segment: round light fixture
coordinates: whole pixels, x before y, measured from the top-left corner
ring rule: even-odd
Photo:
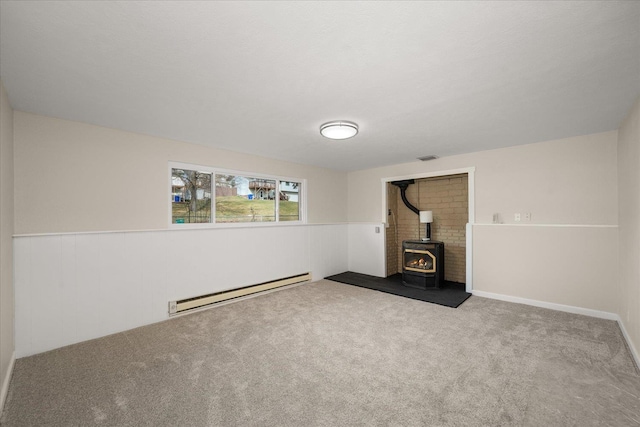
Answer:
[[[347,121],[335,121],[326,123],[320,126],[320,132],[323,136],[327,138],[339,140],[346,139],[350,138],[354,136],[358,133],[358,125],[355,123]]]

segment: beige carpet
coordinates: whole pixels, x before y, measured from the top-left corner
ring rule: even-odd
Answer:
[[[18,360],[1,420],[3,426],[376,426],[400,425],[405,426],[636,426],[640,424],[640,379],[616,322],[474,297],[454,309],[333,282],[322,281],[276,292],[180,318]]]

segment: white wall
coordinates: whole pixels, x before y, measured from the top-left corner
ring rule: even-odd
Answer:
[[[164,139],[16,111],[14,116],[15,162],[15,234],[68,232],[167,229],[169,213],[168,162],[172,161],[211,166],[235,170],[307,179],[308,223],[337,223],[346,221],[346,173]]]
[[[6,394],[13,361],[14,347],[14,326],[13,267],[12,240],[14,223],[13,158],[13,112],[3,85],[0,80],[0,272],[0,410],[1,412]]]
[[[15,163],[15,274],[16,354],[20,357],[166,319],[168,301],[260,283],[310,271],[315,280],[347,270],[347,204],[346,173],[276,160],[21,112],[14,112]],[[168,165],[170,161],[210,166],[234,170],[306,179],[307,212],[309,225],[169,230],[169,188]]]
[[[223,229],[69,234],[15,237],[16,356],[21,357],[168,319],[168,302],[255,284],[308,272],[315,280],[347,270],[347,224]]]
[[[14,121],[16,233],[72,233],[15,238],[17,351],[20,356],[164,319],[168,300],[256,283],[311,270],[315,279],[349,269],[372,275],[384,276],[384,229],[375,234],[375,226],[384,227],[382,178],[475,167],[475,224],[473,228],[474,290],[611,312],[615,312],[622,297],[615,270],[610,276],[584,273],[593,262],[615,263],[618,244],[617,131],[444,158],[429,162],[414,162],[346,174],[51,118],[16,112]],[[205,164],[224,168],[304,178],[308,179],[309,222],[340,223],[348,219],[350,224],[202,230],[102,233],[111,230],[166,230],[169,205],[166,201],[167,161]],[[233,255],[241,242],[259,242],[256,251],[279,255],[265,269],[241,269]],[[81,302],[65,313],[55,313],[48,300],[64,297]],[[532,213],[531,224],[514,224],[513,213]],[[538,281],[537,254],[544,261],[544,278]],[[494,213],[500,213],[507,224],[490,225]],[[176,249],[186,247],[198,253],[195,259]],[[82,196],[69,198],[58,197],[61,190]],[[170,268],[176,262],[187,276],[183,277]],[[122,294],[131,302],[118,307]],[[622,201],[619,208],[635,216]],[[637,132],[622,141],[637,141]],[[143,184],[130,192],[130,182]],[[638,309],[629,307],[631,319]],[[608,251],[602,257],[597,248]],[[97,234],[77,233],[89,230]]]
[[[348,267],[349,271],[382,277],[386,277],[385,238],[385,224],[381,223],[350,223],[348,229]]]
[[[601,259],[610,266],[616,261],[618,204],[617,195],[617,131],[442,158],[427,162],[415,162],[349,173],[349,222],[377,222],[386,220],[383,207],[383,178],[395,177],[474,167],[475,225],[473,229],[473,289],[491,293],[588,308],[613,313],[619,293],[615,268],[610,268],[605,287],[602,274],[587,275],[580,266],[592,265],[595,243],[607,253]],[[514,214],[528,212],[532,214],[530,223],[515,224]],[[372,246],[369,252],[355,254],[350,246],[350,257],[376,257],[378,249]],[[493,213],[499,213],[506,224],[492,226]],[[534,254],[540,254],[544,261],[541,267],[535,259]],[[546,268],[547,273],[541,273],[541,268]]]
[[[618,250],[615,244],[617,237],[617,227],[594,227],[588,226],[566,227],[502,225],[477,225],[473,226],[474,249],[473,253],[474,273],[473,292],[481,295],[488,293],[510,296],[612,313],[617,311],[619,296],[617,277]]]
[[[621,298],[618,312],[627,331],[631,344],[636,350],[640,350],[640,97],[619,129],[618,150],[619,227],[619,277],[621,288]]]
[[[426,162],[418,161],[349,173],[349,183],[348,216],[349,222],[386,222],[382,206],[382,178],[475,167],[475,198],[476,202],[475,223],[491,223],[493,214],[500,213],[506,223],[513,223],[513,213],[532,212],[532,223],[545,224],[617,224],[617,210],[616,145],[617,131],[609,132],[448,157]]]

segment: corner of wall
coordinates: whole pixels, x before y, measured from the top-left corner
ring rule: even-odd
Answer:
[[[640,348],[640,249],[637,244],[640,239],[640,96],[618,129],[617,152],[618,209],[618,283],[619,295],[618,312],[621,328],[637,361],[639,357],[634,350]]]
[[[7,369],[3,376],[1,385],[0,390],[0,415],[2,414],[8,393],[10,381],[12,376],[15,362],[15,352],[12,352],[11,356],[9,360],[9,364]]]
[[[6,396],[15,358],[14,321],[13,268],[13,247],[12,242],[14,231],[14,180],[13,151],[14,140],[13,135],[13,111],[7,93],[0,79],[0,215],[0,380],[2,380],[2,387],[0,391],[0,414],[3,407]]]

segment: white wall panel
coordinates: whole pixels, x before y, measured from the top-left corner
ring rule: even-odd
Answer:
[[[128,295],[123,285],[125,284],[122,272],[122,266],[124,263],[124,233],[111,233],[99,235],[99,269],[97,278],[99,282],[99,302],[96,315],[100,320],[101,334],[104,335],[113,333],[127,329],[126,324],[126,313],[124,301]]]
[[[75,265],[77,297],[77,305],[73,307],[65,306],[65,309],[76,310],[79,321],[77,338],[78,342],[91,339],[104,334],[101,319],[97,316],[100,311],[100,279],[99,275],[100,245],[100,234],[85,234],[76,236],[76,259]],[[40,237],[33,237],[34,242],[38,241]],[[23,355],[21,349],[18,355]],[[44,284],[37,284],[38,288]],[[21,256],[17,252],[15,256]],[[26,354],[32,354],[32,350]],[[21,314],[17,312],[17,317]]]
[[[314,226],[309,228],[310,235],[309,240],[309,247],[310,265],[313,272],[313,279],[318,280],[331,275],[348,271],[348,224],[333,226]]]
[[[322,234],[323,238],[323,243],[325,250],[323,251],[324,259],[324,275],[319,277],[323,277],[344,272],[348,270],[348,225],[344,224],[342,226],[325,229]]]
[[[348,225],[348,249],[349,271],[381,277],[386,277],[386,271],[384,225],[383,223],[353,223]],[[375,232],[377,227],[380,232]]]
[[[65,309],[70,306],[73,307],[79,305],[75,265],[76,261],[76,237],[73,235],[64,235],[60,237],[61,249],[61,276],[60,284],[61,304],[58,308],[61,317],[62,325],[61,342],[66,345],[78,342],[78,324],[83,320],[78,317],[78,311]]]
[[[59,313],[62,302],[60,290],[61,286],[61,240],[59,236],[46,236],[41,239],[33,239],[31,249],[31,257],[30,261],[31,275],[30,287],[31,293],[31,304],[38,308],[31,311],[32,345],[35,351],[41,351],[53,347],[60,339],[62,335],[62,319]],[[44,286],[37,285],[45,282]]]
[[[34,238],[28,237],[14,239],[13,243],[14,253],[14,293],[15,305],[14,309],[15,317],[15,338],[16,358],[21,354],[16,349],[28,349],[30,352],[32,339],[31,332],[31,326],[33,306],[30,302],[31,300],[31,270],[29,265],[31,258],[31,242]]]
[[[146,314],[144,320],[143,324],[148,324],[166,319],[167,315],[169,297],[168,293],[169,275],[169,271],[173,268],[168,245],[169,235],[174,233],[160,232],[151,232],[147,233],[132,233],[140,236],[144,250],[141,253],[143,298],[140,304]]]
[[[169,298],[173,300],[200,295],[200,291],[204,286],[203,282],[206,278],[205,269],[211,269],[213,274],[217,273],[215,266],[215,245],[208,250],[206,249],[203,241],[203,237],[208,231],[189,230],[189,231],[169,233],[167,243],[168,261],[170,265],[167,275],[170,293]],[[206,265],[203,252],[210,254],[213,259]]]
[[[280,227],[259,227],[165,231],[74,234],[14,237],[16,306],[16,356],[21,357],[168,319],[168,301],[206,294],[260,283],[311,271],[315,279],[347,270],[347,224]]]
[[[125,233],[123,244],[123,258],[120,266],[123,292],[123,297],[120,302],[123,308],[126,325],[136,324],[137,325],[142,325],[146,324],[145,319],[150,316],[151,304],[150,305],[151,298],[148,299],[150,303],[145,303],[146,297],[143,279],[143,267],[142,260],[143,254],[147,249],[144,245],[144,237],[145,233]]]

